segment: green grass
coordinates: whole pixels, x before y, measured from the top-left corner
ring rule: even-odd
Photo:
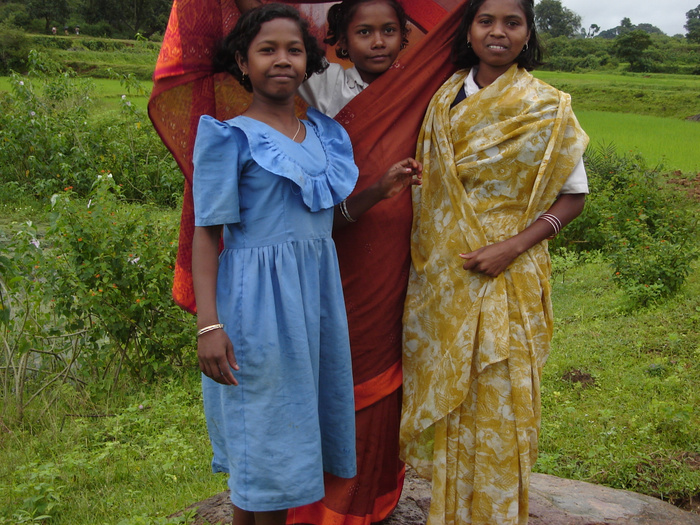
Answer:
[[[144,94],[138,94],[134,93],[128,94],[126,90],[117,80],[105,79],[92,79],[96,86],[97,100],[97,108],[103,108],[107,110],[117,109],[120,105],[122,96],[127,94],[127,98],[138,108],[145,111],[147,107],[148,99],[152,90],[152,82],[148,81],[140,81],[140,84],[144,90]]]
[[[138,94],[134,93],[128,94],[124,86],[122,86],[118,80],[99,78],[93,78],[92,81],[95,86],[95,107],[96,111],[109,111],[117,109],[120,107],[122,95],[127,95],[128,99],[138,108],[145,111],[147,106],[148,100],[153,84],[151,81],[138,81],[144,90],[144,94]],[[0,92],[5,91],[10,91],[11,87],[9,77],[0,77]]]
[[[668,302],[654,308],[630,312],[625,298],[612,282],[609,267],[600,263],[590,263],[568,271],[554,281],[555,334],[551,356],[544,370],[541,451],[536,470],[562,477],[587,481],[640,492],[681,503],[700,494],[700,369],[700,271],[697,264],[681,292]]]
[[[22,508],[29,508],[53,516],[51,524],[156,524],[151,518],[163,518],[201,499],[226,490],[226,476],[211,474],[211,450],[206,431],[196,364],[191,362],[192,371],[172,380],[164,379],[160,385],[134,385],[95,406],[88,402],[84,394],[65,387],[64,398],[67,402],[54,408],[41,426],[28,425],[0,433],[0,448],[3,458],[0,462],[0,524],[24,523]]]
[[[594,72],[588,73],[572,73],[541,71],[536,71],[535,76],[572,95],[574,111],[601,111],[617,113],[626,113],[683,119],[700,114],[700,76],[660,74],[623,74]]]
[[[691,121],[645,115],[627,114],[596,111],[578,110],[576,114],[582,126],[588,132],[592,146],[613,144],[619,153],[640,153],[650,166],[663,165],[664,170],[680,170],[684,172],[696,173],[700,171],[700,122]]]

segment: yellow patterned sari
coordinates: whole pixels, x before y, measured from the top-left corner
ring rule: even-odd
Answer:
[[[412,266],[404,318],[404,402],[401,426],[401,446],[404,459],[433,483],[429,524],[526,524],[528,515],[528,490],[530,470],[536,458],[540,418],[540,375],[549,351],[552,329],[552,312],[550,298],[550,263],[546,240],[521,255],[497,278],[464,270],[459,255],[508,238],[523,230],[553,204],[564,182],[580,160],[588,140],[572,112],[569,96],[538,80],[524,70],[513,66],[492,84],[450,108],[469,71],[456,72],[433,97],[419,137],[416,158],[424,164],[423,185],[413,192]]]

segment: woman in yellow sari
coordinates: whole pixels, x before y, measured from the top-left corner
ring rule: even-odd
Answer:
[[[437,91],[428,108],[418,142],[416,159],[424,164],[422,188],[413,190],[412,266],[404,318],[404,400],[401,427],[402,457],[433,483],[429,524],[520,525],[527,523],[529,475],[536,459],[540,417],[540,376],[549,351],[552,327],[547,239],[581,213],[588,188],[581,159],[588,140],[571,110],[570,96],[534,78],[528,71],[540,63],[540,49],[534,25],[533,0],[475,0],[468,6],[453,43],[453,58],[459,70]]]

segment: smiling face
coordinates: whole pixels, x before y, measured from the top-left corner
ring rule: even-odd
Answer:
[[[506,71],[513,65],[528,41],[530,36],[525,14],[518,0],[486,0],[478,10],[468,32],[468,39],[476,55],[479,59],[479,75],[485,83],[489,83]]]
[[[306,72],[306,52],[301,31],[296,21],[286,18],[277,18],[262,24],[258,33],[252,41],[247,52],[247,58],[237,55],[236,59],[242,72],[250,78],[254,95],[264,100],[285,102],[293,98],[299,85],[303,82]]]
[[[347,50],[350,59],[353,63],[364,81],[370,83],[387,70],[394,63],[401,49],[403,38],[399,19],[393,7],[382,0],[372,0],[358,5],[354,14],[348,25],[346,38],[341,39],[339,46]]]

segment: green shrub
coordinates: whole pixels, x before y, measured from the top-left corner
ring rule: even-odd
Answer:
[[[697,222],[689,208],[685,197],[680,192],[670,189],[657,170],[649,170],[639,155],[618,155],[613,146],[604,146],[597,149],[591,147],[586,153],[586,165],[589,178],[590,192],[583,213],[563,231],[556,241],[555,246],[578,250],[601,251],[612,266],[614,281],[622,287],[635,306],[644,306],[679,291],[691,269],[691,264],[698,257],[697,234]]]
[[[22,70],[26,68],[27,58],[29,51],[29,40],[23,31],[13,28],[6,24],[0,24],[0,74],[7,74],[12,70]]]
[[[15,229],[3,248],[11,257],[0,258],[0,312],[0,342],[3,349],[0,366],[5,372],[0,377],[4,393],[3,417],[22,420],[26,409],[34,400],[50,405],[63,384],[78,388],[85,383],[96,383],[95,388],[111,388],[124,375],[133,379],[148,380],[181,366],[194,341],[190,317],[172,302],[171,289],[178,225],[175,211],[167,214],[158,207],[126,204],[111,174],[99,174],[85,201],[68,188],[52,198],[51,223],[43,237],[31,222]]]
[[[177,221],[163,222],[159,208],[126,206],[119,189],[110,173],[97,177],[86,204],[84,200],[74,198],[70,190],[54,196],[52,224],[45,237],[50,246],[50,260],[45,259],[41,277],[54,301],[55,311],[66,319],[66,328],[72,332],[89,330],[89,358],[83,363],[104,377],[111,368],[115,376],[125,369],[131,376],[150,379],[157,373],[181,362],[183,353],[192,342],[191,332],[185,330],[187,317],[171,300],[172,273],[176,252]],[[105,340],[108,348],[104,353]]]
[[[110,172],[123,188],[123,195],[130,200],[172,206],[177,204],[182,186],[182,176],[171,157],[143,113],[132,106],[127,96],[123,96],[122,111],[92,118],[90,114],[94,84],[90,80],[76,77],[72,70],[65,70],[43,55],[32,51],[29,55],[30,74],[26,77],[15,74],[11,76],[12,93],[0,101],[0,157],[0,179],[10,199],[19,192],[39,198],[47,198],[69,186],[79,195],[86,195],[92,186],[95,173]],[[127,92],[138,88],[138,84],[131,75],[119,75]]]

